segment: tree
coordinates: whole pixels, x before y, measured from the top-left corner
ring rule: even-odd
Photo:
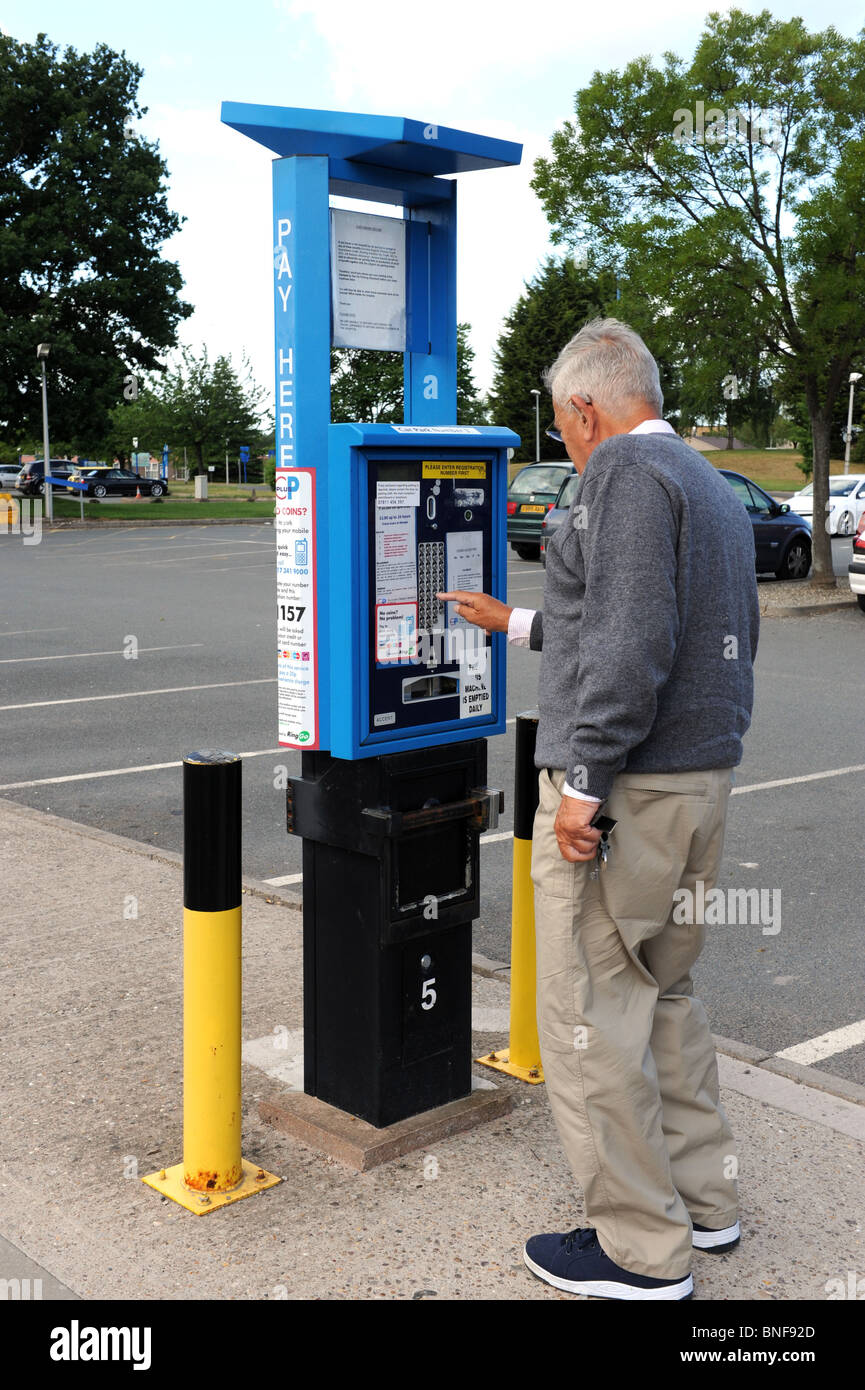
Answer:
[[[180,227],[182,219],[168,209],[165,187],[167,171],[156,145],[139,138],[131,123],[145,113],[136,96],[143,70],[101,43],[88,55],[67,47],[63,54],[41,33],[34,44],[20,43],[0,32],[0,365],[0,427],[11,433],[41,434],[41,394],[35,352],[40,340],[52,345],[48,366],[52,431],[85,449],[105,432],[111,408],[122,398],[125,376],[158,368],[161,353],[175,343],[177,324],[193,310],[178,297],[183,282],[177,265],[160,257],[160,245]]]
[[[618,72],[597,73],[576,98],[576,118],[552,137],[552,157],[536,162],[534,184],[554,229],[554,240],[570,242],[586,236],[603,263],[620,268],[631,283],[639,283],[657,323],[669,317],[700,325],[707,303],[724,303],[724,321],[740,337],[749,338],[806,399],[814,454],[815,518],[821,517],[827,498],[832,416],[852,363],[865,353],[865,37],[848,40],[833,29],[809,34],[800,18],[776,21],[767,10],[752,16],[735,9],[726,14],[712,13],[690,63],[667,53],[660,68],[641,57]],[[819,523],[814,530],[815,580],[834,584],[829,537]]]
[[[543,391],[542,374],[555,360],[561,349],[586,321],[604,313],[608,300],[615,300],[615,278],[610,275],[598,277],[577,266],[571,258],[560,260],[549,257],[506,317],[494,356],[496,370],[488,407],[496,422],[513,430],[521,436],[522,444],[515,456],[518,461],[535,460],[536,423],[534,389]],[[547,440],[543,432],[548,419],[541,419],[540,457],[561,457],[562,447]],[[551,416],[549,402],[540,400],[541,415]]]
[[[167,371],[156,393],[163,411],[164,431],[173,447],[187,447],[195,453],[198,473],[205,470],[205,457],[222,457],[226,451],[236,452],[239,445],[258,440],[266,392],[255,383],[249,362],[243,358],[242,374],[238,374],[227,357],[220,355],[211,363],[205,346],[198,357],[189,349],[182,350],[180,365]]]
[[[470,344],[469,335],[472,327],[467,323],[459,323],[457,329],[457,423],[469,425],[482,425],[487,423],[487,414],[484,403],[479,396],[474,380],[473,367],[475,352]]]
[[[369,349],[334,348],[331,352],[331,418],[335,422],[401,423],[404,417],[403,354]],[[465,424],[484,423],[484,412],[473,380],[472,365],[475,354],[469,343],[470,324],[458,324],[457,337],[457,422]]]

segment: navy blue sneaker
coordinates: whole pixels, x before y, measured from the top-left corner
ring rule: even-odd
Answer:
[[[577,1229],[567,1234],[544,1234],[531,1237],[524,1248],[524,1261],[531,1271],[546,1282],[563,1291],[602,1298],[622,1300],[686,1300],[693,1296],[693,1279],[691,1273],[680,1279],[662,1279],[634,1274],[619,1267],[602,1250],[594,1228]]]
[[[740,1227],[737,1220],[733,1225],[726,1228],[714,1230],[692,1222],[692,1244],[694,1248],[711,1253],[719,1254],[729,1251],[739,1244],[740,1236]]]

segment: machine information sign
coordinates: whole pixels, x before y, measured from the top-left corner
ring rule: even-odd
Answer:
[[[333,346],[402,351],[406,348],[406,223],[401,219],[334,209],[331,213]]]
[[[312,469],[278,468],[275,481],[276,509],[278,681],[278,725],[280,746],[313,749],[318,748],[318,675],[316,655],[315,506],[315,475]]]

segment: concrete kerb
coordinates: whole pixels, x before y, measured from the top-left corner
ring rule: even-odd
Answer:
[[[713,1035],[717,1052],[762,1071],[786,1078],[798,1084],[865,1108],[865,1086],[809,1065],[800,1064],[778,1057],[764,1049],[720,1035]],[[182,871],[182,857],[179,853],[57,816],[0,797],[0,810],[42,823],[46,828],[55,827],[119,850],[164,863]],[[261,880],[242,877],[243,893],[298,911],[302,910],[302,895],[275,888]],[[505,982],[511,969],[508,963],[488,958],[480,953],[472,953],[472,972],[478,976]]]
[[[856,598],[851,594],[850,598],[846,600],[838,600],[820,604],[806,605],[768,605],[766,609],[761,611],[761,617],[772,618],[778,617],[782,618],[802,616],[809,616],[821,613],[844,610],[856,606]]]

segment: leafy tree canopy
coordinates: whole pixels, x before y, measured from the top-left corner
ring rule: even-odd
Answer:
[[[798,18],[776,20],[767,10],[753,15],[734,9],[725,14],[712,13],[690,61],[667,52],[660,66],[640,57],[620,71],[598,72],[576,96],[576,117],[552,137],[552,157],[536,162],[534,184],[552,224],[554,240],[590,245],[600,265],[615,266],[632,288],[637,286],[662,343],[681,325],[735,345],[736,366],[743,378],[755,358],[763,367],[769,360],[784,378],[786,400],[800,392],[806,400],[813,441],[816,516],[827,498],[830,437],[834,406],[852,365],[865,357],[865,34],[849,40],[832,28],[812,34]],[[833,582],[828,537],[819,525],[814,530],[815,574]],[[730,367],[728,355],[717,363],[719,379]]]
[[[606,313],[608,303],[615,304],[616,283],[614,274],[593,275],[569,258],[561,260],[549,257],[505,319],[494,357],[496,368],[489,406],[493,421],[520,434],[523,443],[515,456],[518,461],[535,460],[536,424],[534,388],[540,391],[540,458],[562,458],[563,447],[545,438],[544,432],[553,410],[542,382],[543,373],[555,360],[562,348],[587,320]]]
[[[85,450],[104,434],[111,409],[122,397],[124,376],[158,368],[160,354],[175,343],[177,325],[193,308],[179,298],[182,281],[177,265],[160,256],[160,246],[181,226],[181,219],[169,209],[166,196],[167,168],[156,147],[136,134],[132,123],[146,113],[137,96],[142,69],[101,43],[89,54],[60,50],[42,34],[30,45],[0,33],[0,428],[7,434],[40,434],[41,397],[35,350],[39,341],[51,344],[48,368],[51,432]]]
[[[132,437],[139,437],[140,447],[157,454],[166,441],[175,450],[187,447],[199,472],[203,471],[207,460],[222,458],[227,450],[234,455],[239,445],[248,444],[257,449],[263,442],[261,422],[266,392],[255,383],[248,360],[244,359],[239,373],[225,355],[211,361],[205,346],[197,356],[191,349],[183,349],[176,365],[168,369],[161,378],[148,379],[137,400],[115,407],[101,448],[106,455],[125,458],[131,450]]]
[[[369,349],[336,348],[331,350],[331,417],[334,422],[400,423],[404,420],[403,354]],[[484,411],[474,383],[472,365],[475,355],[469,340],[470,324],[458,324],[457,339],[457,423],[474,424],[484,423]]]

